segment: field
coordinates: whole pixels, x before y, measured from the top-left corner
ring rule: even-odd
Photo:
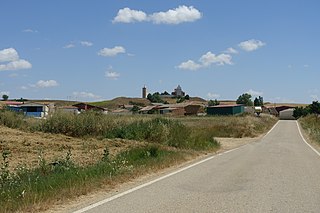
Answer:
[[[214,137],[222,137],[253,138],[266,132],[276,121],[274,117],[264,116],[260,118],[247,115],[246,116],[165,118],[154,116],[107,116],[93,112],[76,116],[64,114],[57,114],[46,120],[27,119],[22,116],[4,111],[0,113],[0,149],[2,157],[0,176],[1,192],[0,206],[4,207],[0,211],[4,212],[17,210],[24,211],[35,211],[44,210],[62,199],[71,198],[94,191],[102,186],[112,188],[116,185],[148,173],[152,173],[167,167],[174,166],[203,154],[215,152],[228,146],[225,139],[221,146]]]

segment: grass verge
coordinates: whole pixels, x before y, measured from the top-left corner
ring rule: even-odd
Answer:
[[[31,170],[24,168],[20,168],[14,174],[7,170],[8,164],[7,157],[10,153],[7,151],[2,153],[3,160],[0,175],[0,212],[27,211],[37,211],[44,210],[48,204],[55,200],[63,199],[85,194],[89,191],[107,184],[111,187],[115,184],[146,173],[161,168],[167,167],[182,161],[186,160],[186,156],[191,154],[169,149],[157,145],[147,145],[122,152],[110,159],[107,149],[104,153],[100,161],[93,165],[84,167],[77,166],[71,159],[71,152],[67,153],[66,158],[53,162],[48,163],[39,155],[39,167]]]
[[[310,115],[303,117],[299,119],[299,121],[302,127],[308,135],[312,141],[316,142],[319,146],[320,144],[320,118],[314,115]]]

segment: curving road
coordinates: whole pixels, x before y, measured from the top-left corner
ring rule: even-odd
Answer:
[[[320,156],[305,144],[300,135],[296,121],[279,121],[273,129],[262,139],[258,142],[244,146],[238,149],[212,157],[203,162],[184,170],[160,179],[116,196],[79,210],[76,212],[178,212],[284,212],[320,212]]]

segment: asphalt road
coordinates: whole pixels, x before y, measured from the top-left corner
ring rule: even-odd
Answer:
[[[296,121],[279,121],[271,132],[258,142],[244,146],[236,150],[216,156],[202,163],[138,189],[134,189],[129,193],[100,202],[98,206],[80,210],[81,212],[123,212],[220,212],[303,212],[320,212],[320,156],[304,143],[299,133]]]

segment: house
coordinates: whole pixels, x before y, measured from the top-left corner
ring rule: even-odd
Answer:
[[[107,111],[107,109],[105,108],[100,107],[92,105],[85,103],[77,103],[79,104],[75,104],[71,106],[77,107],[79,111],[93,110],[97,111],[101,111],[106,113]]]
[[[36,103],[33,103],[29,102],[31,103],[26,103],[19,106],[19,107],[23,113],[27,116],[39,118],[42,118],[48,116],[49,112],[49,109],[48,105]]]
[[[244,106],[242,105],[216,105],[218,106],[213,106],[207,107],[207,114],[210,115],[233,115],[241,113],[245,112],[244,111]]]
[[[202,112],[203,112],[204,106],[201,104],[196,103],[192,102],[185,102],[187,103],[167,104],[153,104],[155,105],[145,107],[140,110],[139,109],[139,113],[144,114],[152,114],[156,113],[161,114],[168,114],[176,116],[191,115],[196,115]]]

